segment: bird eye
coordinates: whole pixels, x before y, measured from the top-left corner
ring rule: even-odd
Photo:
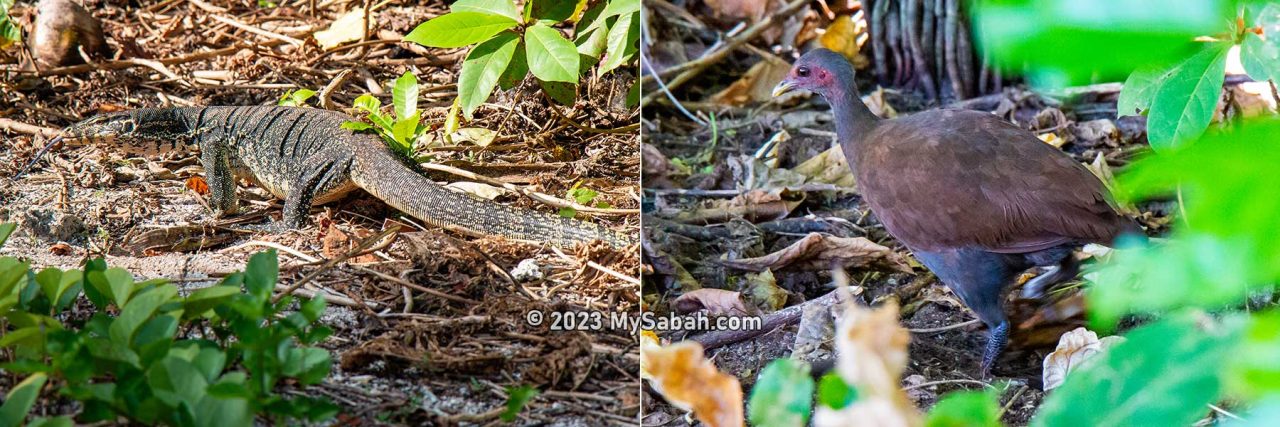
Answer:
[[[808,77],[810,73],[810,70],[806,67],[799,67],[796,71],[796,75],[800,77]]]

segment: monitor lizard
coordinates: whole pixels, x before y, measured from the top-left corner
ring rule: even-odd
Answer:
[[[178,150],[197,150],[209,186],[210,206],[217,217],[237,213],[239,205],[235,192],[237,179],[248,179],[284,201],[283,226],[296,229],[304,225],[311,206],[334,201],[360,188],[396,208],[431,225],[473,236],[501,236],[514,241],[537,244],[547,242],[564,248],[599,239],[618,249],[635,243],[636,237],[612,231],[599,225],[532,210],[519,209],[446,188],[424,176],[416,165],[394,152],[375,135],[354,132],[339,126],[352,118],[342,113],[314,108],[267,106],[213,106],[197,107],[137,109],[100,115],[74,124],[64,129],[48,146],[60,141],[72,146],[99,144],[131,154],[147,155]]]

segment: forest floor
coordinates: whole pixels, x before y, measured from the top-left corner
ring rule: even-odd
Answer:
[[[881,226],[858,195],[846,164],[828,159],[836,138],[829,108],[820,98],[803,94],[772,98],[768,91],[788,69],[790,60],[775,54],[799,49],[786,45],[809,28],[826,26],[811,13],[807,18],[788,19],[779,25],[782,38],[769,40],[767,32],[684,81],[670,96],[681,100],[678,106],[664,93],[656,93],[643,112],[645,216],[644,264],[654,269],[642,280],[645,308],[659,314],[702,310],[714,314],[729,306],[761,311],[766,318],[832,292],[834,285],[829,263],[844,247],[787,256],[791,264],[762,273],[725,262],[777,254],[815,233],[849,239],[863,237],[888,249],[867,259],[867,265],[848,268],[857,302],[875,306],[894,299],[902,309],[901,324],[912,331],[902,385],[913,404],[925,412],[947,391],[1001,387],[1002,422],[1013,426],[1026,425],[1043,401],[1042,362],[1063,333],[1086,325],[1081,279],[1063,286],[1042,300],[1024,300],[1009,292],[1006,309],[1014,326],[1010,346],[993,369],[994,379],[981,379],[978,366],[988,331],[970,311]],[[880,85],[872,71],[873,59],[858,55],[858,86],[872,110],[887,118],[940,107],[963,108],[990,112],[1025,128],[1105,177],[1146,150],[1145,118],[1115,115],[1120,84],[1102,84],[1047,94],[1012,85],[960,101],[928,99],[914,89]],[[807,338],[798,336],[805,319],[782,328],[707,345],[711,333],[660,333],[666,341],[699,340],[719,370],[738,377],[746,397],[761,370],[776,358],[807,356],[792,354]],[[720,9],[695,7],[655,23],[649,60],[657,71],[688,66],[685,58],[706,57],[730,40],[714,37],[732,26],[721,18],[733,11],[726,2]],[[651,388],[646,386],[643,426],[687,425],[683,410],[673,407]],[[1140,204],[1138,220],[1154,236],[1168,230],[1169,202]],[[1100,252],[1091,247],[1077,256],[1089,259]],[[1038,273],[1032,270],[1019,279],[1019,285]],[[700,293],[705,288],[722,289],[729,293]]]
[[[371,40],[324,52],[311,37],[344,13],[364,7],[359,1],[325,2],[313,12],[306,1],[252,4],[226,0],[127,3],[91,0],[84,4],[101,21],[110,46],[124,58],[151,59],[150,65],[99,57],[99,67],[62,67],[25,72],[14,57],[5,67],[0,107],[5,141],[0,150],[0,222],[17,222],[20,228],[0,253],[30,259],[35,267],[75,268],[85,259],[104,256],[109,266],[126,268],[140,278],[169,278],[185,289],[204,287],[243,267],[250,254],[273,247],[279,249],[283,285],[321,270],[304,290],[329,295],[330,307],[322,321],[336,331],[322,346],[334,353],[334,371],[322,384],[301,392],[327,397],[341,406],[340,425],[491,425],[506,408],[508,388],[531,384],[541,392],[520,412],[518,425],[633,425],[639,410],[637,339],[627,330],[567,334],[529,325],[524,318],[529,310],[638,313],[637,287],[639,267],[636,247],[618,251],[599,244],[570,250],[462,236],[426,227],[365,193],[314,209],[308,227],[273,233],[282,203],[261,189],[241,184],[243,214],[215,221],[187,180],[203,173],[193,153],[168,153],[158,157],[131,157],[93,147],[55,149],[22,178],[11,179],[57,129],[99,113],[146,107],[226,105],[274,105],[288,89],[326,89],[329,108],[344,110],[358,96],[369,92],[390,106],[389,82],[411,70],[421,83],[420,107],[432,141],[443,141],[441,128],[452,101],[464,49],[424,49],[398,40],[414,26],[447,11],[443,2],[393,2],[377,4]],[[623,107],[630,78],[608,76],[583,82],[576,106],[550,105],[531,78],[514,90],[496,94],[469,125],[499,131],[491,145],[421,143],[418,156],[542,193],[563,196],[574,186],[591,188],[618,212],[578,216],[624,233],[638,233],[639,194],[639,158],[636,133],[593,133],[580,126],[605,130],[635,123],[637,111]],[[405,227],[391,245],[325,269],[322,260],[346,257],[352,248],[396,223]],[[508,193],[497,198],[500,203],[554,213],[556,208]],[[518,281],[510,274],[519,264],[531,262],[542,270],[542,279]],[[35,7],[21,2],[12,12],[20,19],[30,19]],[[0,374],[0,390],[22,378]],[[455,176],[432,175],[439,181],[465,181]]]

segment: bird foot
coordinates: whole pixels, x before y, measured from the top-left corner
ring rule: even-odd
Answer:
[[[1023,299],[1039,299],[1043,297],[1047,288],[1055,284],[1058,278],[1060,267],[1052,267],[1043,273],[1025,283],[1020,294]]]
[[[1009,321],[1003,321],[990,331],[990,335],[984,352],[981,367],[981,374],[982,378],[986,379],[991,377],[991,371],[994,364],[1007,343],[1009,330]]]

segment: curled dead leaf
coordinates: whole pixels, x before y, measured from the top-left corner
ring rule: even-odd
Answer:
[[[851,188],[855,186],[855,178],[845,159],[842,149],[837,145],[809,159],[794,167],[792,171],[807,177],[807,183],[823,183],[843,187]]]
[[[70,255],[72,251],[72,247],[68,244],[64,242],[58,242],[55,244],[50,246],[49,250],[51,254],[63,256]]]
[[[192,176],[185,181],[185,186],[198,194],[205,195],[209,193],[210,191],[208,184],[204,179],[198,176]]]
[[[690,313],[704,310],[709,316],[744,316],[755,312],[744,303],[740,292],[711,288],[704,288],[687,292],[679,297],[672,301],[672,308],[678,313]]]
[[[1068,373],[1090,360],[1098,353],[1125,340],[1121,336],[1110,336],[1099,339],[1096,333],[1085,328],[1081,327],[1061,335],[1056,350],[1046,356],[1043,365],[1043,377],[1044,390],[1047,392],[1062,385]]]
[[[844,408],[835,409],[820,404],[816,409],[813,420],[813,426],[894,426],[909,427],[921,425],[921,416],[899,384],[908,359],[907,348],[910,339],[909,332],[898,323],[899,311],[897,304],[890,302],[878,308],[871,308],[847,302],[835,336],[837,355],[835,371],[845,383],[858,388],[858,399]]]
[[[471,194],[485,199],[492,200],[506,192],[505,189],[483,183],[464,181],[448,183],[445,187],[452,190]]]
[[[911,269],[904,257],[887,247],[875,243],[863,237],[844,238],[820,233],[810,233],[800,240],[779,251],[760,257],[721,261],[724,266],[751,271],[776,270],[788,267],[806,270],[825,270],[833,267],[846,268],[872,266],[903,272],[910,273]]]
[[[698,420],[710,427],[740,427],[745,425],[743,405],[744,399],[740,383],[736,377],[720,372],[710,360],[706,359],[701,345],[693,341],[685,341],[666,346],[661,345],[652,331],[644,331],[641,337],[641,378],[648,380],[654,389],[673,405],[687,411],[691,411]]]
[[[789,293],[777,285],[777,281],[771,270],[766,270],[759,273],[749,273],[744,275],[745,283],[743,287],[746,298],[755,306],[767,311],[775,311],[782,308],[788,300]]]
[[[865,57],[860,57],[859,53],[862,47],[869,38],[863,20],[856,21],[849,15],[842,15],[837,17],[825,30],[819,41],[822,46],[843,55],[858,69],[864,68],[868,61]]]
[[[354,9],[337,18],[327,29],[314,33],[314,37],[319,45],[326,51],[345,43],[362,39],[366,28],[363,9]],[[371,24],[367,28],[375,28],[376,24]],[[371,20],[374,16],[370,14]]]
[[[789,72],[791,65],[777,58],[770,58],[756,63],[739,79],[724,89],[710,97],[709,101],[719,104],[733,106],[741,106],[750,103],[768,102],[773,99],[772,90]]]

